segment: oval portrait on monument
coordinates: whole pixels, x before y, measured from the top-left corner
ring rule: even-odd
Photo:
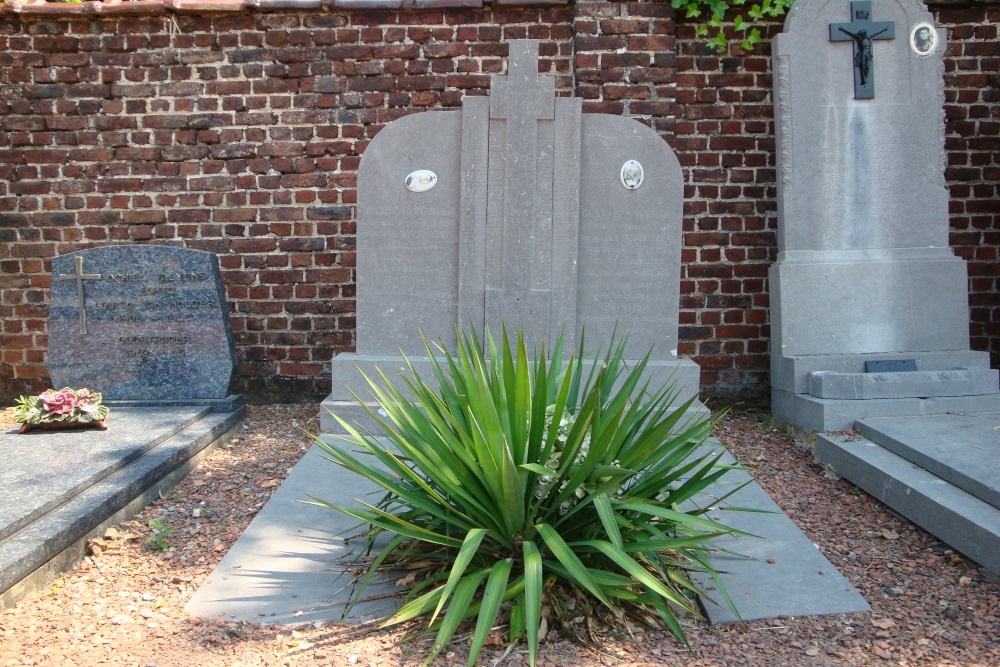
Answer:
[[[918,24],[913,27],[910,33],[910,45],[913,52],[919,56],[927,56],[934,52],[937,44],[937,33],[933,25],[924,22]]]

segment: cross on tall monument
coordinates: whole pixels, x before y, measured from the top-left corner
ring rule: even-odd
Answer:
[[[851,41],[853,45],[854,99],[874,99],[874,62],[872,44],[873,40],[885,40],[894,39],[895,21],[871,21],[871,0],[855,0],[851,3],[851,21],[847,23],[829,23],[830,41]]]
[[[84,280],[101,280],[101,274],[87,274],[83,273],[83,258],[78,255],[75,259],[75,274],[60,274],[58,277],[60,281],[76,280],[77,284],[80,317],[79,321],[80,325],[80,334],[84,335],[88,335],[83,283]]]

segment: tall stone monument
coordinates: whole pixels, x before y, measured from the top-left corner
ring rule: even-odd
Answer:
[[[776,417],[810,430],[841,430],[863,417],[994,409],[999,408],[997,372],[989,368],[988,354],[969,350],[967,267],[949,248],[948,193],[945,186],[943,63],[946,35],[933,26],[933,18],[918,0],[797,0],[774,44],[775,111],[777,124],[779,257],[770,272],[772,316],[772,408]]]
[[[369,395],[358,369],[370,374],[377,367],[394,380],[404,352],[421,370],[428,368],[419,332],[454,349],[456,325],[499,333],[500,322],[521,327],[530,342],[551,341],[563,331],[571,349],[582,330],[590,344],[609,340],[615,329],[628,336],[627,354],[637,360],[651,350],[653,382],[675,379],[685,399],[698,392],[701,372],[695,363],[677,357],[682,201],[682,177],[678,161],[666,143],[653,130],[633,120],[617,116],[581,113],[581,99],[554,97],[554,78],[538,76],[537,41],[511,40],[508,74],[493,77],[489,96],[466,98],[461,111],[426,112],[403,117],[384,128],[364,151],[358,186],[357,353],[339,354],[332,361],[333,392],[323,405],[349,421],[360,413],[352,393]],[[336,427],[324,409],[322,430]]]

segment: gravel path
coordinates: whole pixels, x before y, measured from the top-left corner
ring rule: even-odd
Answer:
[[[432,642],[425,634],[403,643],[403,631],[380,631],[360,626],[272,627],[187,617],[182,608],[310,444],[299,428],[316,429],[318,405],[252,406],[242,434],[210,457],[171,493],[116,530],[91,543],[91,555],[43,591],[0,613],[0,667],[20,665],[173,667],[206,666],[420,665]],[[895,665],[937,667],[1000,665],[1000,586],[975,565],[842,480],[828,479],[808,455],[795,448],[762,411],[737,407],[720,425],[716,434],[870,603],[874,613],[828,617],[786,618],[710,628],[694,618],[686,621],[692,651],[663,633],[636,630],[634,636],[594,627],[601,647],[585,646],[551,634],[540,650],[540,665],[666,665],[716,667],[739,665],[786,666]],[[499,634],[483,654],[482,664],[525,665],[528,658],[519,645],[508,653]],[[459,640],[438,664],[464,664],[466,644]],[[147,544],[153,522],[168,529],[158,550]]]

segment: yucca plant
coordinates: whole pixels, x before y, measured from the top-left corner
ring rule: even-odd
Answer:
[[[707,518],[691,500],[726,472],[717,455],[699,451],[714,423],[710,417],[683,421],[695,398],[671,408],[677,395],[670,387],[652,389],[642,380],[648,357],[629,369],[623,361],[624,341],[615,342],[583,364],[583,346],[565,361],[561,336],[549,354],[544,345],[530,353],[520,331],[512,348],[505,328],[499,346],[487,331],[485,348],[472,333],[459,332],[456,354],[424,341],[439,388],[433,389],[407,361],[408,375],[403,378],[408,395],[386,377],[367,378],[376,406],[367,409],[384,435],[377,435],[336,418],[348,435],[338,437],[346,446],[319,441],[331,460],[378,485],[387,492],[376,502],[347,507],[314,501],[354,517],[370,528],[369,539],[385,531],[394,535],[372,562],[353,599],[358,601],[374,571],[416,560],[432,564],[385,626],[425,616],[438,633],[429,663],[449,641],[464,618],[477,617],[469,652],[469,666],[475,662],[499,614],[503,614],[512,641],[526,637],[531,665],[535,665],[543,603],[556,619],[565,611],[555,598],[555,590],[586,593],[620,616],[627,611],[649,610],[685,644],[676,609],[696,613],[694,599],[700,593],[685,574],[693,570],[709,572],[723,590],[706,557],[713,539],[733,530]]]

